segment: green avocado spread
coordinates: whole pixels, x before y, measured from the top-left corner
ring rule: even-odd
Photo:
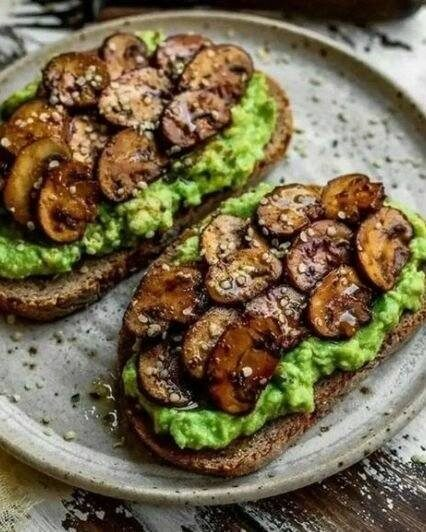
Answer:
[[[394,288],[376,299],[371,322],[359,330],[350,340],[328,341],[313,337],[308,338],[291,351],[284,353],[273,378],[259,398],[253,411],[246,415],[235,416],[209,408],[196,408],[192,410],[182,410],[159,406],[149,401],[139,391],[134,357],[129,360],[123,371],[122,377],[126,395],[136,399],[152,419],[156,433],[170,434],[179,447],[195,449],[210,448],[218,449],[227,446],[237,437],[252,434],[258,430],[268,421],[286,414],[298,412],[312,412],[314,408],[314,385],[318,380],[331,374],[336,370],[351,371],[357,370],[377,356],[387,333],[397,325],[404,311],[415,311],[420,309],[425,295],[425,276],[421,264],[426,258],[426,223],[421,217],[399,206],[394,205],[406,214],[414,229],[414,237],[410,243],[411,255]],[[266,190],[259,192],[259,188],[252,192],[225,202],[221,211],[243,217],[251,213]],[[180,246],[179,260],[195,260],[198,256],[198,237],[194,234]]]
[[[246,92],[240,102],[232,108],[232,123],[229,127],[200,149],[175,161],[172,165],[166,177],[159,179],[138,192],[135,198],[119,204],[102,203],[99,207],[96,221],[88,226],[81,241],[68,245],[52,245],[39,236],[34,236],[15,225],[5,214],[0,224],[0,277],[18,279],[34,275],[52,275],[70,271],[83,256],[103,255],[119,249],[133,246],[142,238],[153,238],[155,234],[172,228],[175,215],[183,207],[191,208],[201,204],[205,196],[225,189],[239,190],[245,185],[257,162],[263,158],[264,150],[275,128],[277,113],[275,101],[270,97],[265,76],[256,72],[249,83]],[[27,86],[24,90],[27,99],[35,94]],[[13,95],[21,104],[25,99],[25,94]],[[156,33],[151,39],[158,38]]]

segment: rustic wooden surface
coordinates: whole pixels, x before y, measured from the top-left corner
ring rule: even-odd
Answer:
[[[294,531],[298,530],[315,531],[356,530],[377,531],[423,531],[426,527],[426,477],[425,472],[426,450],[426,412],[423,412],[384,447],[353,467],[318,484],[284,495],[246,504],[217,507],[157,507],[150,505],[125,503],[79,490],[66,489],[65,492],[50,494],[44,502],[34,508],[17,530],[50,532],[55,530],[100,531],[183,531]],[[404,86],[411,95],[426,104],[426,10],[408,20],[378,25],[369,28],[329,22],[310,22],[299,17],[292,19],[295,23],[312,28],[348,46],[382,69]],[[18,31],[1,24],[7,22],[0,1],[0,68],[47,41],[53,41],[61,36],[61,31],[22,30]]]

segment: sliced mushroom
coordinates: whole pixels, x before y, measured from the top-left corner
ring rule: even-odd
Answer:
[[[191,90],[207,89],[215,92],[225,100],[232,101],[238,100],[244,92],[246,85],[253,73],[253,64],[249,55],[242,49],[236,46],[224,44],[206,48],[200,51],[187,65],[180,79],[179,85],[180,91]]]
[[[214,264],[221,260],[225,259],[229,255],[242,247],[244,242],[244,236],[247,230],[247,222],[244,220],[235,216],[224,214],[220,214],[214,218],[206,227],[203,231],[201,237],[201,253],[209,264]]]
[[[2,191],[5,185],[8,176],[14,161],[13,155],[7,150],[0,145],[0,191]]]
[[[21,149],[38,139],[43,138],[50,138],[54,140],[65,141],[69,124],[69,119],[68,115],[62,106],[52,106],[40,98],[25,103],[16,110],[6,123],[0,125],[0,144],[14,154],[17,155]]]
[[[230,325],[220,338],[216,346],[210,355],[207,365],[207,379],[209,396],[218,408],[230,414],[244,414],[253,409],[260,394],[272,377],[279,360],[278,353],[270,350],[266,347],[271,332],[268,327],[273,321],[264,321],[263,325],[265,329],[261,331],[257,322],[252,328],[251,317],[246,317]]]
[[[359,328],[370,320],[371,316],[370,306],[372,297],[372,291],[361,282],[356,272],[352,267],[344,265],[332,271],[322,279],[311,294],[308,309],[308,318],[311,326],[317,335],[328,338],[348,338],[354,335]]]
[[[92,115],[75,115],[71,121],[68,138],[69,146],[72,152],[72,158],[76,161],[87,165],[93,169],[100,153],[105,146],[108,140],[108,129],[106,125],[99,122]]]
[[[206,140],[211,137],[228,124],[231,119],[231,115],[229,107],[224,100],[212,92],[205,90],[199,90],[195,91],[186,91],[174,97],[174,98],[165,109],[161,119],[161,130],[163,136],[169,144],[182,148],[188,148]]]
[[[70,52],[59,55],[55,57],[48,63],[43,71],[43,83],[46,90],[49,95],[49,100],[51,104],[62,104],[68,107],[76,107],[78,108],[96,105],[99,94],[106,88],[110,80],[106,65],[106,63],[93,54],[85,53]]]
[[[211,265],[207,274],[205,283],[210,297],[216,302],[225,304],[234,303],[241,301],[246,301],[256,296],[279,278],[282,272],[281,262],[268,250],[260,248],[253,248],[240,250],[228,256],[226,261],[222,261],[215,264]]]
[[[321,196],[314,187],[297,184],[280,186],[276,188],[262,199],[257,210],[257,221],[264,234],[279,238],[288,238],[311,222],[316,220],[322,217],[324,213],[321,203]]]
[[[48,237],[56,242],[65,243],[76,241],[82,237],[88,223],[94,220],[96,216],[99,197],[99,186],[97,181],[92,179],[90,169],[84,164],[73,161],[62,161],[56,166],[48,170],[42,186],[38,200],[38,220],[44,232]]]
[[[120,78],[111,82],[102,93],[99,102],[99,112],[110,122],[119,126],[130,127],[140,130],[149,130],[156,129],[161,114],[168,99],[171,88],[171,81],[159,71],[149,66],[123,74]]]
[[[324,207],[327,218],[345,221],[349,223],[354,223],[358,222],[368,215],[376,211],[382,206],[384,198],[384,188],[382,184],[371,182],[368,176],[360,174],[349,174],[340,176],[330,180],[324,188],[322,194],[322,203]]]
[[[188,62],[202,49],[212,45],[211,40],[199,34],[177,34],[169,37],[159,45],[153,58],[156,66],[164,71],[166,75],[174,79],[181,75]]]
[[[235,310],[222,307],[213,307],[200,317],[188,330],[185,336],[182,353],[182,359],[188,373],[195,379],[202,379],[205,374],[206,365],[208,357],[222,334],[229,325],[238,319],[238,314]]]
[[[117,79],[124,73],[147,66],[148,62],[147,57],[147,48],[143,41],[142,41],[133,34],[129,33],[120,32],[112,35],[106,38],[101,48],[100,53],[106,64],[111,80]]]
[[[146,337],[153,337],[166,331],[170,322],[176,322],[182,324],[189,324],[196,320],[203,310],[205,299],[203,288],[203,281],[201,273],[196,266],[189,264],[178,266],[171,266],[167,264],[156,264],[149,269],[138,288],[132,303],[126,312],[124,320],[126,327],[137,336]]]
[[[289,349],[298,343],[304,333],[301,318],[306,306],[306,297],[287,285],[282,285],[268,290],[265,294],[257,297],[250,301],[246,306],[245,311],[252,319],[253,326],[257,323],[261,329],[265,329],[264,321],[275,322],[276,325],[270,324],[269,328],[274,334],[271,339],[271,345],[275,345],[276,348]]]
[[[182,407],[186,406],[190,403],[192,398],[188,387],[184,385],[183,377],[181,373],[178,354],[172,351],[171,347],[163,342],[152,347],[148,350],[140,353],[138,364],[138,382],[142,393],[150,399],[154,401],[170,407]]]
[[[22,149],[16,158],[11,170],[4,189],[4,202],[7,209],[12,215],[15,220],[21,224],[26,225],[31,229],[34,229],[33,200],[38,194],[38,190],[41,186],[43,174],[48,167],[58,165],[61,160],[65,160],[70,158],[71,154],[67,146],[50,139],[45,138],[38,140]]]
[[[309,291],[331,270],[342,264],[350,263],[353,233],[345,224],[329,220],[322,220],[313,223],[301,232],[293,242],[286,257],[286,266],[290,281],[295,287],[303,292]]]
[[[410,255],[409,243],[413,236],[413,228],[406,218],[399,210],[389,207],[382,207],[379,211],[366,219],[360,226],[356,238],[356,246],[358,262],[364,273],[374,286],[381,290],[386,291],[393,287]]]
[[[160,175],[164,170],[168,162],[167,158],[159,152],[153,137],[148,133],[139,133],[129,128],[118,133],[109,140],[100,157],[98,167],[98,175],[101,188],[106,197],[113,201],[122,201],[131,197],[136,190],[145,186]]]

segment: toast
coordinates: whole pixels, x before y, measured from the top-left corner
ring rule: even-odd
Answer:
[[[173,229],[157,239],[143,241],[137,248],[116,252],[100,258],[91,258],[83,260],[74,271],[51,278],[29,278],[25,280],[16,280],[0,279],[0,312],[14,314],[36,321],[50,321],[67,315],[96,301],[108,290],[137,270],[143,267],[163,250],[165,246],[173,240],[181,229],[198,221],[217,206],[221,201],[236,192],[234,190],[220,192],[209,197],[199,207],[182,212],[176,219]],[[277,104],[278,116],[276,128],[265,150],[263,160],[258,163],[248,181],[247,186],[257,183],[264,175],[285,153],[292,135],[292,117],[288,97],[281,87],[273,79],[267,78],[270,92]]]
[[[414,314],[406,314],[398,325],[387,338],[380,353],[374,362],[355,372],[338,372],[320,382],[315,389],[316,410],[310,414],[293,414],[276,419],[251,436],[237,439],[229,446],[221,450],[210,450],[194,451],[186,449],[180,449],[168,438],[157,435],[153,430],[149,417],[140,410],[136,411],[124,396],[123,398],[122,411],[130,427],[146,448],[163,461],[196,473],[232,478],[242,476],[256,471],[276,458],[299,438],[322,417],[328,413],[340,399],[369,374],[371,370],[410,339],[426,320],[426,304],[422,309]],[[119,369],[120,375],[124,364],[129,340],[124,330],[120,339],[119,360]]]
[[[356,371],[344,371],[336,370],[328,376],[320,378],[314,385],[315,411],[308,413],[296,413],[284,415],[266,423],[261,429],[249,436],[241,436],[234,440],[226,447],[219,449],[204,448],[200,450],[193,450],[189,448],[179,448],[171,436],[155,433],[151,418],[134,399],[124,394],[122,379],[120,377],[120,408],[125,429],[130,429],[141,443],[158,458],[168,463],[193,472],[223,477],[236,477],[254,472],[278,456],[323,416],[327,414],[340,399],[369,374],[371,370],[394,352],[413,336],[426,320],[426,303],[424,299],[419,301],[420,309],[415,312],[405,311],[398,323],[386,336],[375,359]],[[137,351],[144,355],[155,351],[150,346],[151,338],[135,325],[128,317],[142,310],[144,316],[150,316],[149,307],[135,305],[139,297],[146,301],[150,298],[150,285],[148,281],[138,289],[136,296],[130,304],[124,318],[118,345],[118,374],[121,375],[128,360]],[[239,349],[239,344],[228,332],[239,327],[241,322],[247,328],[253,327],[245,316],[250,315],[249,305],[255,300],[270,298],[268,294],[280,288],[276,287],[267,291],[263,288],[260,295],[250,300],[245,299],[243,308],[238,313],[240,317],[229,319],[206,356],[209,364],[221,364],[221,354],[225,351],[227,368],[233,359],[233,349]],[[163,268],[163,264],[170,265],[176,256],[176,249],[179,243],[197,233],[197,228],[186,230],[176,242],[171,246],[154,262],[149,271],[168,271],[169,267]],[[211,387],[213,374],[208,367],[203,370],[202,390],[208,390],[209,398],[219,410],[229,413],[235,413],[225,407],[235,404],[212,395]],[[377,213],[364,219],[363,225],[369,226],[371,219],[393,210],[388,207],[380,207],[383,197],[381,185],[371,183],[372,191],[375,184],[378,206],[370,207]],[[155,400],[143,379],[144,372],[148,373],[149,366],[141,366],[139,361],[138,378],[138,387],[149,394],[144,396]],[[200,322],[211,311],[209,310],[203,315],[198,314],[198,319],[185,334],[185,342],[181,343],[179,352],[187,356],[186,349],[189,330],[194,331]],[[201,236],[200,243],[204,257],[200,264],[201,270],[214,267],[206,253],[209,249],[205,247],[206,240]],[[324,221],[317,221],[308,226],[302,239],[302,246],[313,234],[314,228]],[[344,182],[365,177],[356,174],[333,179],[329,184]],[[260,347],[259,336],[255,336],[257,357],[262,356],[262,350],[274,349],[267,347]],[[306,326],[309,318],[307,312],[299,315],[301,319],[298,325]],[[237,377],[240,365],[231,366],[234,382],[240,382]],[[317,288],[305,291],[305,297],[312,302]],[[169,367],[169,355],[165,354],[160,359],[162,363],[161,367]],[[325,275],[319,286],[335,272],[345,268],[341,266]],[[228,255],[222,263],[218,260],[222,271],[233,255]],[[277,199],[276,192],[287,187],[278,187],[267,196]],[[212,307],[218,309],[216,295],[209,292],[213,300]],[[261,202],[256,215],[259,224],[259,209],[264,208],[266,202]],[[179,379],[172,381],[177,383],[181,390],[186,390]],[[215,218],[212,218],[205,227],[213,227]],[[229,394],[228,388],[222,388],[221,396]],[[347,285],[342,277],[341,284],[353,289],[354,284]],[[347,209],[351,209],[355,202],[355,195],[351,195],[353,200]],[[284,275],[283,284],[289,283],[289,278]],[[198,337],[198,343],[202,344],[205,338]],[[191,367],[185,362],[186,371],[191,371]],[[358,252],[362,253],[367,249],[358,247]],[[143,349],[143,340],[147,340],[147,347]],[[359,278],[355,284],[364,285]],[[314,325],[309,321],[309,328],[314,329]],[[222,233],[221,242],[227,242]],[[272,316],[276,316],[279,310],[274,310]],[[263,346],[271,342],[270,336]],[[264,319],[272,314],[263,314]],[[202,236],[208,231],[204,227]],[[157,312],[161,312],[156,301]],[[164,344],[173,341],[165,339]],[[271,299],[267,299],[270,309]],[[340,318],[332,321],[340,323]],[[299,185],[287,185],[291,188]],[[328,300],[328,304],[332,304],[333,300]],[[247,353],[250,347],[244,347]],[[223,352],[220,347],[226,346]],[[181,364],[185,359],[180,357]],[[238,254],[238,250],[230,253]],[[348,339],[353,333],[346,335]],[[343,336],[335,335],[335,339]],[[358,328],[363,324],[359,321]],[[161,340],[157,345],[163,345]],[[243,360],[250,360],[249,356]],[[248,410],[241,410],[242,414]],[[258,302],[257,309],[261,308]],[[296,239],[296,244],[301,241]],[[159,397],[158,402],[163,402]],[[287,255],[285,261],[289,261]],[[294,280],[290,283],[294,286]],[[217,326],[218,322],[212,322]],[[220,432],[220,424],[217,428]],[[204,441],[209,441],[207,437]]]

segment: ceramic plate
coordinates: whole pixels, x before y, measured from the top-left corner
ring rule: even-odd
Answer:
[[[64,481],[100,493],[133,500],[169,503],[227,503],[259,498],[291,490],[322,479],[355,462],[379,446],[401,428],[424,405],[425,337],[420,334],[371,374],[369,378],[294,446],[271,464],[257,473],[240,479],[224,480],[190,474],[151,462],[137,450],[120,447],[113,399],[108,392],[113,377],[117,335],[123,312],[138,281],[137,275],[114,289],[103,300],[84,311],[53,324],[38,325],[0,320],[0,445],[35,468]],[[425,117],[391,81],[342,48],[314,33],[280,22],[249,16],[197,11],[151,15],[116,21],[77,32],[50,48],[23,59],[0,75],[0,93],[2,98],[34,78],[48,58],[60,52],[94,48],[109,34],[119,30],[161,29],[170,34],[189,31],[202,32],[218,42],[230,41],[241,44],[252,54],[257,67],[274,77],[288,91],[294,112],[296,129],[288,156],[270,176],[271,180],[323,182],[332,176],[353,171],[365,172],[383,180],[394,197],[424,212],[425,181],[423,156],[426,137]],[[73,430],[77,439],[68,442],[62,437]]]

